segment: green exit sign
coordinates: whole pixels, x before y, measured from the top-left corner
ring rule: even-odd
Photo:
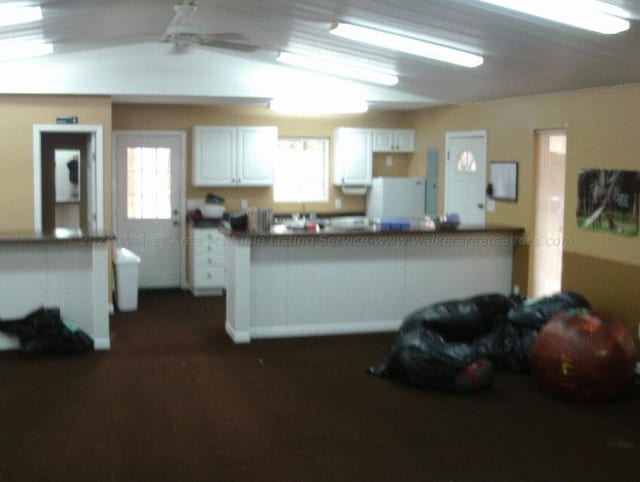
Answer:
[[[57,117],[56,121],[58,125],[59,124],[77,124],[78,122],[78,117],[76,116],[66,116],[64,117]]]

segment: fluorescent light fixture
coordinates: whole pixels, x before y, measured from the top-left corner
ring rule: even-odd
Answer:
[[[317,115],[346,114],[365,113],[368,109],[368,105],[366,101],[355,98],[335,98],[317,97],[313,98],[311,93],[309,97],[301,98],[297,96],[293,97],[286,97],[274,98],[269,104],[270,109],[279,113],[293,115]]]
[[[604,34],[614,34],[629,30],[630,22],[624,18],[628,13],[616,6],[603,2],[595,0],[569,1],[547,0],[478,0],[483,2],[545,19]]]
[[[53,53],[53,44],[40,41],[34,41],[4,40],[0,42],[0,61],[12,60],[47,55]]]
[[[289,52],[280,52],[275,60],[297,67],[317,71],[331,75],[369,82],[383,85],[392,86],[398,84],[398,78],[396,75],[355,67],[342,61],[341,62],[296,54]]]
[[[441,45],[383,31],[345,23],[337,23],[329,32],[335,35],[387,49],[399,51],[406,53],[470,68],[480,66],[484,61],[483,57],[478,55]]]
[[[23,3],[11,3],[0,5],[0,27],[32,22],[42,20],[43,16],[40,6],[29,6]]]

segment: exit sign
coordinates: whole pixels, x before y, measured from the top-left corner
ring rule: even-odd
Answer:
[[[56,121],[58,125],[59,124],[77,124],[78,122],[78,117],[76,116],[67,116],[65,117],[57,117]]]

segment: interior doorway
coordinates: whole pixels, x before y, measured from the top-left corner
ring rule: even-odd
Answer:
[[[34,231],[51,231],[57,228],[81,229],[86,232],[97,232],[104,229],[103,200],[103,127],[98,125],[33,125]]]
[[[566,168],[566,149],[567,137],[565,129],[535,131],[535,175],[536,183],[533,248],[532,292],[531,296],[541,296],[553,294],[561,290],[562,262],[564,240],[563,236]]]

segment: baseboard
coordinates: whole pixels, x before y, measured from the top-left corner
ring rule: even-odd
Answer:
[[[19,340],[15,337],[11,337],[4,334],[5,333],[0,333],[0,351],[13,350],[20,348]]]
[[[247,332],[240,332],[235,330],[227,320],[225,323],[225,329],[226,333],[230,336],[233,341],[238,344],[243,343],[250,343],[250,334]]]
[[[94,350],[110,350],[111,346],[110,339],[109,337],[102,337],[98,338],[94,338]]]
[[[19,340],[15,338],[6,336],[0,332],[0,351],[13,350],[20,348]],[[109,337],[105,338],[100,338],[94,339],[94,350],[110,350],[111,345]]]
[[[402,322],[402,320],[390,320],[388,321],[368,321],[340,323],[317,325],[297,325],[266,327],[255,327],[250,330],[250,338],[269,338],[338,335],[390,332],[396,331]]]

